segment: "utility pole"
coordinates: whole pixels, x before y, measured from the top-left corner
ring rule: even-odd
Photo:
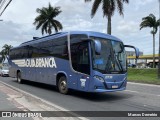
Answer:
[[[160,79],[160,25],[159,27],[159,51],[158,55],[159,59],[158,66],[158,79]],[[159,3],[159,20],[160,18],[160,0],[158,1]]]

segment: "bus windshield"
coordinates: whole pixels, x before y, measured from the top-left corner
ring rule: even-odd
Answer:
[[[102,46],[100,55],[96,55],[94,50],[93,53],[92,51],[93,55],[92,53],[93,65],[93,69],[98,71],[104,74],[116,74],[125,73],[127,69],[126,62],[126,56],[124,47],[122,42],[111,40],[104,39],[100,38],[93,38],[96,39],[100,41]],[[94,49],[93,45],[92,44],[93,51]]]

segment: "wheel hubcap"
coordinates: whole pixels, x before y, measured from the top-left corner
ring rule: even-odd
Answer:
[[[20,78],[18,78],[18,82],[20,82]]]
[[[18,77],[18,82],[21,82],[21,79],[19,74]]]
[[[66,82],[64,81],[62,81],[60,85],[61,89],[61,90],[65,90],[66,88]]]

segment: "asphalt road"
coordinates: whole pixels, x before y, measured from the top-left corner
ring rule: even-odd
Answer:
[[[148,85],[147,85],[128,83],[127,88],[127,90],[119,92],[105,93],[88,93],[75,91],[71,91],[69,95],[66,95],[60,94],[54,86],[44,85],[46,84],[40,84],[32,82],[26,82],[23,84],[18,84],[14,78],[6,77],[0,77],[0,81],[2,81],[17,88],[21,89],[32,94],[44,99],[68,110],[75,111],[160,111],[160,86]],[[150,120],[151,118],[130,118],[130,120],[136,120],[134,119],[140,120],[138,119]],[[154,120],[159,120],[160,118],[152,118]],[[124,120],[128,118],[120,118]],[[107,120],[110,119],[114,119],[112,118],[107,118]],[[105,118],[100,118],[103,119]]]

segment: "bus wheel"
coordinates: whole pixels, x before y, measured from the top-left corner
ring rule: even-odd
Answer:
[[[17,75],[17,81],[18,83],[22,83],[21,74],[21,72],[18,72]]]
[[[58,82],[58,86],[59,92],[63,94],[67,94],[68,93],[68,89],[67,84],[66,77],[63,76],[62,78],[61,76]]]

